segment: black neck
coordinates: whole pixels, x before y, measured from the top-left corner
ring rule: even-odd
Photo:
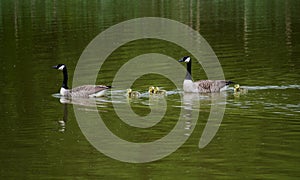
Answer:
[[[66,66],[63,70],[63,82],[62,86],[63,88],[68,89],[67,82],[68,84],[68,75]]]
[[[192,80],[191,75],[191,63],[193,62],[189,61],[187,64],[187,71],[185,79],[190,80]]]

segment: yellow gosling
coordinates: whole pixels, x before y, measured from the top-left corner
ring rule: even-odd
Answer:
[[[161,90],[159,87],[155,87],[154,90],[154,94],[165,95],[167,95],[167,91],[165,90]]]
[[[247,93],[248,90],[244,88],[241,88],[239,84],[235,84],[234,87],[234,92],[236,93],[240,92],[241,93]]]
[[[132,89],[127,89],[127,96],[130,98],[136,98],[140,97],[141,94],[137,91],[132,91]]]
[[[155,88],[154,86],[150,86],[148,91],[150,95],[154,94]]]

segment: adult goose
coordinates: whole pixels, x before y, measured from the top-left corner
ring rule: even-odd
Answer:
[[[194,82],[192,81],[191,72],[192,61],[190,57],[188,56],[186,56],[179,60],[179,62],[183,62],[187,63],[187,71],[186,76],[184,80],[183,85],[184,92],[202,93],[206,93],[219,92],[226,88],[228,85],[233,83],[232,81],[220,80],[202,80]]]
[[[63,71],[63,82],[62,86],[60,90],[60,94],[63,96],[68,97],[81,97],[85,98],[92,97],[97,97],[104,96],[104,95],[106,91],[107,90],[111,88],[111,86],[99,85],[85,85],[76,87],[72,89],[69,89],[67,85],[68,81],[68,75],[67,68],[65,64],[59,64],[57,65],[52,67],[52,68]]]

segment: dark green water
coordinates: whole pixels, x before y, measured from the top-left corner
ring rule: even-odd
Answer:
[[[184,178],[207,179],[284,179],[300,177],[300,97],[300,6],[300,2],[296,0],[278,1],[211,1],[207,0],[189,1],[73,1],[11,1],[5,0],[0,2],[0,79],[1,89],[0,178],[50,179],[78,178],[87,179],[93,178],[126,179],[180,179]],[[181,147],[167,157],[154,162],[139,164],[124,163],[110,158],[99,152],[86,140],[76,120],[72,104],[60,104],[60,99],[51,96],[59,91],[61,83],[61,74],[50,67],[59,63],[67,63],[71,79],[78,60],[83,50],[95,36],[111,26],[126,20],[150,16],[169,18],[183,23],[198,31],[209,42],[219,59],[226,78],[235,81],[249,89],[247,94],[234,95],[232,88],[220,95],[226,96],[226,109],[222,123],[212,141],[203,149],[197,148],[215,95],[202,95],[200,99],[201,109],[190,109],[200,113],[196,124],[191,123],[195,131],[190,131],[190,123],[186,127],[186,135],[190,137]],[[115,89],[112,94],[97,101],[97,108],[107,127],[118,136],[131,142],[150,142],[165,136],[176,124],[180,112],[182,91],[176,89],[170,81],[159,75],[142,76],[132,87],[145,93],[149,85],[159,85],[172,92],[165,98],[168,105],[167,112],[161,122],[150,128],[142,129],[132,127],[117,118],[110,97],[117,93],[120,103],[130,103],[134,111],[141,116],[150,112],[149,103],[158,104],[161,99],[150,101],[147,96],[134,100],[129,100],[124,96],[125,90]],[[155,52],[165,54],[178,59],[185,55],[185,51],[174,45],[151,39],[129,42],[117,50],[107,59],[97,79],[97,83],[110,84],[119,68],[128,60],[138,55]],[[193,79],[205,79],[206,77],[200,65],[195,65]],[[88,113],[90,108],[82,105],[81,110]],[[65,124],[60,123],[65,120]]]

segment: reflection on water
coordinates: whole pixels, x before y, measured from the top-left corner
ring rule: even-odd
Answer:
[[[62,120],[59,120],[58,122],[60,127],[59,130],[61,132],[65,132],[66,128],[66,124],[68,120],[68,109],[67,104],[63,104],[63,116]]]
[[[115,103],[114,108],[116,112],[120,109],[127,111],[122,114],[118,114],[122,121],[133,127],[144,128],[149,128],[156,125],[164,117],[159,115],[161,113],[165,114],[167,109],[162,107],[166,107],[165,101],[166,96],[152,95],[148,93],[144,93],[144,98],[137,99],[135,98],[129,98],[123,93],[127,92],[118,90],[111,92],[111,96],[102,98],[72,98],[62,97],[58,94],[54,94],[53,96],[58,98],[63,105],[64,111],[63,121],[59,121],[61,127],[60,131],[64,131],[68,115],[67,104],[71,104],[76,105],[77,109],[81,111],[96,111],[91,107],[96,107],[103,114],[112,112],[101,111],[101,108],[108,107]],[[184,130],[181,134],[187,137],[191,135],[197,123],[198,118],[201,111],[200,104],[205,105],[210,105],[212,108],[199,142],[199,148],[204,148],[215,136],[221,124],[223,118],[223,114],[225,109],[227,92],[215,93],[205,93],[201,94],[193,93],[184,93],[181,91],[166,91],[170,95],[167,100],[167,103],[174,108],[178,109],[178,111],[182,111],[179,120],[184,122],[184,126],[181,126],[180,132]],[[138,109],[142,106],[147,105],[152,111],[144,117],[138,115],[134,112],[127,109],[126,105],[129,105],[129,109],[134,108]],[[173,105],[171,102],[180,102],[181,106]],[[118,106],[115,104],[124,105],[126,106]],[[180,95],[175,98],[174,95]],[[141,108],[142,112],[145,108]],[[114,95],[114,98],[110,97]],[[124,116],[125,113],[128,116]],[[86,121],[89,121],[87,117]]]

